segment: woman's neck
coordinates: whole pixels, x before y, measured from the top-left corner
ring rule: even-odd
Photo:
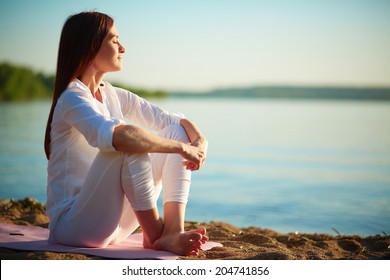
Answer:
[[[87,68],[85,72],[82,74],[80,78],[79,78],[81,82],[89,88],[93,96],[96,98],[96,94],[98,93],[99,87],[103,80],[104,76],[105,73],[103,72],[96,71],[92,65],[91,66]]]
[[[101,77],[95,76],[89,76],[83,75],[80,77],[80,81],[89,88],[93,96],[95,96],[96,92],[98,91],[99,87],[102,82],[103,78],[103,75],[99,76]]]

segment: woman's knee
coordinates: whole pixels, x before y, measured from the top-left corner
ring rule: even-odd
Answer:
[[[173,124],[167,126],[163,129],[160,131],[159,136],[166,138],[183,142],[189,142],[188,136],[184,128],[180,125]]]

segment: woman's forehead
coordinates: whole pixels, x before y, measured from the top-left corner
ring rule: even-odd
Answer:
[[[119,37],[119,35],[116,28],[114,24],[113,24],[108,33],[109,36],[115,36]]]

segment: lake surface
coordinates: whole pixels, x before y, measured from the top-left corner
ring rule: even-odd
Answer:
[[[268,228],[282,232],[335,233],[334,229],[343,234],[357,234],[361,235],[390,234],[390,102],[384,102],[244,99],[167,98],[154,102],[169,110],[182,112],[197,123],[209,140],[209,152],[207,162],[202,171],[194,172],[190,199],[186,219],[206,222],[214,220],[228,222],[240,227],[253,226]],[[46,102],[0,104],[0,197],[17,199],[29,196],[46,202],[46,161],[43,150],[43,136],[50,104]]]

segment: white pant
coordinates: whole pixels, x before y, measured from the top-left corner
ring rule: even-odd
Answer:
[[[139,225],[133,210],[143,211],[154,208],[162,188],[163,190],[163,203],[170,202],[176,202],[187,203],[191,179],[191,171],[186,170],[182,164],[184,160],[180,155],[159,153],[158,154],[128,155],[121,153],[113,153],[99,152],[87,175],[84,184],[73,205],[60,219],[51,233],[50,239],[56,242],[68,245],[90,247],[105,247],[109,244],[121,242],[131,234]],[[170,125],[160,132],[160,136],[184,142],[189,142],[186,132],[180,125]]]

